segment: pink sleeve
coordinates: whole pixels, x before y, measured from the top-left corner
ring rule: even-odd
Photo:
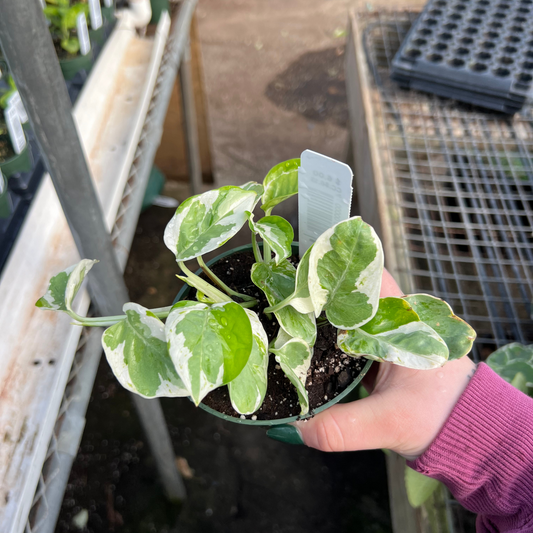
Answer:
[[[533,400],[503,380],[485,364],[481,363],[441,431],[427,451],[414,461],[408,461],[408,465],[419,472],[441,480],[464,507],[478,514],[477,525],[478,532],[518,533],[533,532]]]

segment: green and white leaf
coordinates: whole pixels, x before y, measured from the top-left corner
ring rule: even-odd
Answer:
[[[287,260],[283,260],[279,265],[272,263],[256,263],[252,266],[251,275],[252,282],[264,292],[271,306],[283,301],[288,296],[294,292],[296,270]],[[316,339],[316,321],[313,313],[304,314],[299,312],[291,306],[287,306],[274,313],[282,328],[292,337],[298,337],[303,339],[312,347]]]
[[[428,500],[435,491],[440,485],[440,481],[424,475],[406,466],[405,469],[405,483],[408,499],[411,506],[415,508],[419,507]]]
[[[307,377],[307,372],[310,366],[313,352],[309,345],[302,338],[292,338],[279,348],[271,349],[275,356],[276,361],[279,363],[283,371],[291,382],[296,388],[301,408],[301,415],[306,415],[309,411],[309,403],[308,394],[305,385]]]
[[[252,327],[253,343],[251,354],[245,367],[235,379],[228,383],[228,388],[231,402],[234,409],[241,414],[247,415],[256,412],[263,402],[267,388],[267,381],[268,357],[269,353],[268,348],[268,340],[267,335],[256,313],[251,310],[245,309]]]
[[[244,190],[240,187],[226,186],[189,198],[178,207],[175,214],[165,229],[164,236],[165,245],[174,253],[178,262],[192,259],[216,249],[224,244],[239,231],[246,221],[246,211],[252,211],[257,199],[256,192]]]
[[[300,159],[296,158],[280,163],[272,168],[267,174],[263,181],[264,192],[263,192],[261,209],[268,214],[277,205],[288,198],[298,193],[298,169],[300,165]]]
[[[271,348],[278,349],[280,348],[290,340],[293,338],[282,328],[280,326],[277,336],[271,344]]]
[[[373,317],[377,310],[383,269],[383,254],[381,242],[374,230],[359,217],[354,217],[337,224],[322,234],[314,244],[309,260],[309,291],[317,318],[324,309],[330,323],[341,329],[354,329],[363,325]]]
[[[407,302],[400,298],[382,298],[379,302],[379,308],[373,319],[360,328],[353,330],[339,330],[337,342],[341,350],[348,355],[361,356],[381,362],[385,361],[409,368],[418,369],[428,369],[440,367],[447,361],[449,353],[446,343],[432,328],[420,320],[416,313]]]
[[[519,385],[525,380],[526,385],[529,389],[533,389],[533,344],[529,345],[525,345],[518,343],[511,343],[500,348],[494,352],[487,358],[486,363],[499,375],[504,379],[515,386]],[[518,374],[522,374],[523,377],[517,376]],[[523,387],[519,390],[523,390]]]
[[[210,304],[215,303],[212,299],[207,296],[202,292],[198,290],[197,289],[196,296],[197,301],[207,304]],[[183,279],[184,279],[184,277],[180,277]]]
[[[244,368],[251,354],[253,343],[252,329],[248,315],[242,307],[233,302],[209,305],[198,302],[180,302],[173,307],[167,319],[165,328],[170,356],[185,387],[196,405],[212,390],[235,379]]]
[[[254,215],[249,212],[249,221],[251,230],[258,234],[265,242],[269,244],[271,249],[275,255],[275,263],[278,264],[283,260],[291,256],[292,252],[291,244],[294,238],[294,232],[290,223],[285,219],[279,216],[266,216],[254,223],[253,219]]]
[[[83,259],[78,263],[66,269],[55,276],[50,280],[48,289],[45,295],[36,302],[36,306],[43,309],[64,311],[77,317],[72,310],[72,304],[87,274],[98,261],[94,260]]]
[[[295,289],[290,298],[290,305],[301,313],[314,313],[314,306],[309,291],[308,276],[309,278],[309,260],[311,252],[314,246],[314,244],[307,249],[300,261],[297,268],[296,274]]]
[[[263,194],[264,190],[263,185],[260,184],[254,181],[250,181],[240,186],[240,188],[247,191],[251,191],[255,192],[257,196],[257,201]]]
[[[420,319],[436,331],[447,344],[449,351],[449,360],[457,359],[469,353],[476,336],[475,330],[463,320],[454,314],[449,304],[442,300],[433,296],[426,294],[412,294],[404,297],[418,315]]]
[[[111,369],[123,387],[130,391],[147,398],[160,397],[180,397],[190,395],[177,373],[168,351],[164,324],[149,310],[135,303],[126,303],[123,308],[126,318],[105,330],[102,339],[102,345]]]

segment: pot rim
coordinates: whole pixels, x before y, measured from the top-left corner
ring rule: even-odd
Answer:
[[[198,405],[201,409],[223,420],[239,424],[258,426],[271,426],[291,423],[300,420],[308,419],[334,405],[347,396],[361,381],[368,371],[373,362],[372,360],[367,360],[366,364],[358,375],[348,387],[341,393],[331,400],[319,407],[302,416],[298,415],[281,419],[269,420],[253,420],[250,418],[237,418],[233,416],[223,414],[201,403]],[[247,244],[226,251],[213,258],[206,263],[208,267],[221,260],[229,256],[240,252],[252,250],[252,244]],[[181,300],[188,295],[191,287],[185,283],[178,293],[173,303]],[[293,251],[297,253],[299,245],[298,241],[292,243]],[[203,272],[200,267],[196,272],[197,276]],[[258,244],[262,247],[262,242]],[[254,415],[245,415],[248,417]]]

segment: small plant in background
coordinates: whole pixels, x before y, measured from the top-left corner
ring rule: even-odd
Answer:
[[[55,43],[58,43],[63,50],[71,55],[76,55],[80,49],[80,43],[77,34],[77,20],[79,15],[83,13],[88,17],[89,11],[88,3],[73,3],[69,0],[46,0],[46,5],[43,11],[45,16],[50,24],[50,31]]]
[[[125,388],[146,397],[167,396],[190,396],[197,406],[210,391],[227,384],[233,408],[243,415],[252,414],[260,408],[266,393],[269,354],[273,354],[277,363],[297,390],[302,416],[310,410],[305,382],[319,328],[329,324],[338,329],[338,346],[349,356],[390,362],[415,369],[436,368],[469,352],[475,337],[473,329],[454,314],[448,304],[430,295],[418,294],[397,298],[379,298],[383,268],[382,244],[373,229],[358,216],[340,222],[322,234],[302,256],[296,268],[290,261],[294,233],[289,221],[271,213],[275,207],[298,192],[298,158],[278,164],[268,173],[262,184],[250,182],[239,187],[227,186],[189,198],[179,206],[164,232],[164,243],[175,255],[182,274],[178,277],[196,289],[196,300],[181,301],[169,307],[149,310],[135,303],[126,303],[122,316],[95,318],[80,317],[73,311],[72,303],[85,277],[96,261],[85,259],[52,278],[47,293],[36,303],[39,308],[64,311],[79,325],[108,327],[102,336],[103,347],[112,370]],[[250,279],[265,295],[269,305],[260,316],[254,310],[258,300],[228,287],[205,264],[203,256],[228,242],[247,222],[250,229],[255,262],[251,268]],[[275,320],[279,326],[277,337],[269,344],[262,321]],[[195,258],[210,282],[193,273],[184,263]],[[264,215],[256,220],[252,213],[259,202]],[[262,253],[257,241],[260,237],[263,245]]]
[[[511,343],[500,348],[494,352],[487,358],[486,363],[500,376],[522,392],[533,397],[533,345],[523,345],[519,343]]]
[[[15,83],[7,68],[7,64],[2,59],[0,54],[0,161],[4,161],[14,154],[13,149],[3,110],[6,109],[9,100],[16,91]]]

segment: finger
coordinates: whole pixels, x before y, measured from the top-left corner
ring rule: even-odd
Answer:
[[[404,295],[402,291],[390,273],[384,268],[382,278],[382,283],[380,293],[380,298],[387,297],[400,297]]]
[[[326,452],[339,451],[350,451],[381,448],[389,448],[394,439],[394,417],[387,416],[388,408],[379,395],[374,395],[352,403],[337,404],[312,418],[295,424],[298,429],[305,444],[309,446]]]

